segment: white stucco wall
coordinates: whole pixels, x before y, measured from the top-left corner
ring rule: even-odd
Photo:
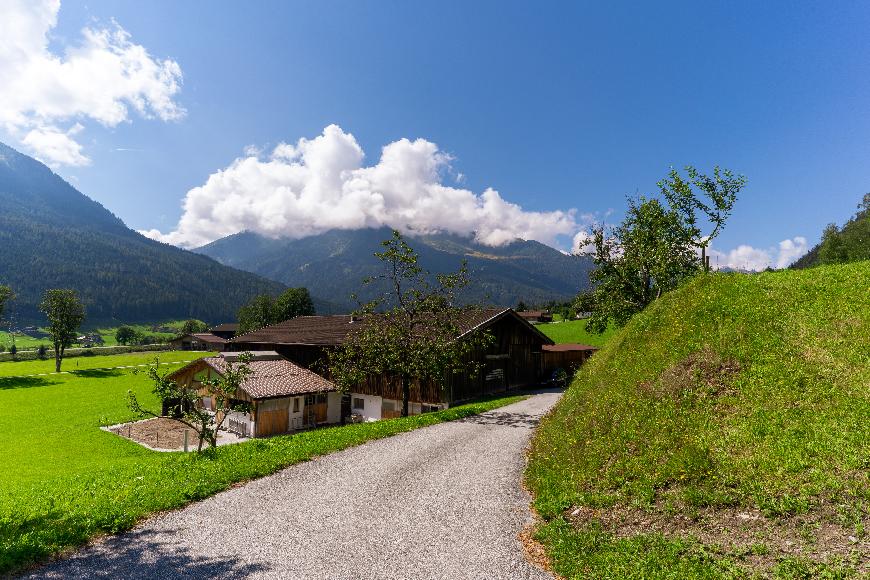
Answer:
[[[365,421],[373,421],[381,419],[381,413],[382,397],[378,396],[351,393],[351,412],[357,414],[362,415]],[[354,399],[364,399],[364,409],[355,409],[353,403]]]
[[[305,406],[304,401],[304,396],[300,396],[296,397],[291,397],[290,399],[288,411],[288,428],[292,430],[301,428],[303,424],[303,414]],[[299,411],[294,413],[294,399],[298,399],[299,403]]]
[[[342,396],[340,392],[328,392],[327,411],[327,423],[338,423],[341,419],[341,398]]]

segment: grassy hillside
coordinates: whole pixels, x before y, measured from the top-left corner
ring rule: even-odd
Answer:
[[[867,528],[870,516],[870,261],[847,265],[753,275],[721,274],[699,277],[681,289],[663,297],[615,335],[582,370],[555,410],[543,421],[533,443],[526,481],[535,495],[535,507],[546,522],[537,534],[552,555],[557,572],[569,577],[619,578],[776,576],[781,577],[843,577],[870,573]]]

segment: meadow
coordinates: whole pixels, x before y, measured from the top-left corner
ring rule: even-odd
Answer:
[[[604,333],[598,334],[587,331],[585,327],[587,320],[568,320],[536,325],[537,328],[558,344],[563,343],[577,343],[600,347],[605,345],[617,331],[616,327],[612,325],[607,328]]]
[[[154,452],[100,429],[101,425],[113,424],[135,419],[126,406],[126,390],[133,389],[142,404],[156,410],[158,403],[145,376],[127,368],[109,368],[145,364],[154,359],[154,353],[79,358],[80,366],[68,373],[26,377],[19,376],[53,371],[52,361],[0,363],[0,405],[4,410],[0,424],[0,456],[8,458],[7,468],[0,471],[0,575],[19,570],[65,549],[82,544],[95,535],[127,530],[143,517],[158,511],[175,508],[219,492],[238,482],[270,474],[282,467],[376,438],[385,437],[435,423],[457,419],[516,401],[522,397],[497,398],[414,417],[322,429],[217,448],[201,455]],[[159,358],[168,370],[205,353],[163,352]]]
[[[79,334],[89,334],[95,332],[103,338],[105,346],[114,346],[118,345],[115,335],[121,324],[117,326],[102,326],[98,328],[82,329]],[[34,349],[43,344],[49,349],[52,341],[47,337],[37,338],[21,334],[15,334],[15,344],[18,349]],[[177,336],[177,333],[155,332],[151,331],[152,324],[131,324],[123,326],[129,326],[144,335],[157,337],[167,341]],[[0,331],[0,346],[7,350],[12,346],[12,335],[6,331]],[[181,328],[185,321],[169,321],[155,325],[172,328]]]
[[[526,478],[544,522],[537,535],[548,549],[556,571],[568,578],[738,578],[743,577],[840,578],[870,574],[867,525],[870,515],[870,262],[755,275],[715,274],[701,276],[658,300],[621,330],[581,369],[558,406],[541,424],[533,440]]]

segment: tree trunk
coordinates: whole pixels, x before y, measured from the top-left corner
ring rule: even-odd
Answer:
[[[406,418],[409,414],[410,383],[410,377],[403,375],[402,378],[402,411],[401,416]]]
[[[61,368],[62,356],[62,352],[60,348],[56,345],[54,351],[55,349],[55,360],[56,372],[60,372]]]

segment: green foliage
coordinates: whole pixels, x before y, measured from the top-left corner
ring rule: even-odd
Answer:
[[[141,334],[133,328],[129,326],[120,326],[115,333],[115,339],[119,345],[127,345],[136,344]]]
[[[64,289],[52,289],[46,291],[40,305],[40,309],[48,319],[47,331],[53,345],[55,354],[56,372],[60,372],[62,362],[65,349],[74,342],[78,334],[78,330],[85,318],[85,308],[79,299],[78,295],[74,290]]]
[[[834,224],[829,224],[823,232],[821,242],[793,264],[792,268],[803,268],[820,265],[848,263],[870,259],[870,193],[864,195],[862,201],[858,206],[858,212],[840,229]]]
[[[133,390],[145,406],[156,411],[159,405],[146,374],[133,375],[129,369],[101,371],[84,369],[70,374],[24,379],[0,379],[0,404],[6,410],[0,426],[0,454],[16,459],[16,469],[0,470],[0,576],[86,542],[96,535],[124,531],[151,514],[180,507],[226,489],[239,482],[273,473],[283,467],[365,442],[446,421],[459,419],[520,400],[516,397],[499,398],[412,417],[317,430],[220,447],[206,454],[159,453],[97,428],[101,425],[118,423],[136,418],[124,405],[124,392]],[[84,358],[81,363],[106,367],[148,363],[147,355]],[[191,352],[163,353],[161,363],[192,359]],[[0,375],[19,374],[16,368],[37,363],[0,363]]]
[[[686,166],[687,178],[683,178],[677,170],[671,169],[668,177],[658,183],[663,201],[642,197],[628,200],[629,207],[622,223],[611,230],[600,224],[592,229],[592,237],[595,248],[591,255],[596,266],[590,275],[592,289],[578,297],[576,310],[593,313],[587,323],[587,330],[603,333],[611,321],[620,327],[665,292],[670,291],[704,267],[697,257],[719,233],[730,215],[737,194],[746,182],[746,178],[715,166],[712,176],[701,174],[693,167]],[[711,230],[706,234],[702,231],[701,220],[710,224]]]
[[[574,506],[604,508],[615,505],[654,510],[667,506],[690,517],[693,509],[739,506],[758,509],[769,517],[784,517],[834,506],[866,515],[870,497],[866,477],[870,447],[866,427],[870,422],[870,294],[866,292],[870,262],[750,275],[718,274],[697,277],[681,288],[662,297],[623,328],[583,367],[554,411],[543,420],[533,440],[527,477],[539,514],[553,523]],[[602,535],[595,551],[570,553],[564,546],[591,539],[584,530],[579,540],[554,523],[546,542],[557,558],[557,570],[598,570],[597,558],[606,557],[641,578],[649,557],[675,569],[692,565],[693,551],[674,552],[671,541],[643,554],[632,548],[648,541],[640,538],[623,541]]]
[[[393,231],[392,238],[383,242],[385,250],[375,254],[383,263],[384,273],[378,277],[366,279],[364,285],[380,281],[389,289],[383,296],[363,305],[357,313],[359,330],[351,334],[342,346],[329,352],[329,375],[345,391],[373,376],[395,377],[401,380],[403,398],[402,415],[407,417],[411,382],[415,380],[441,383],[452,373],[467,372],[474,373],[479,370],[468,354],[486,346],[491,339],[488,333],[474,333],[460,340],[461,331],[460,320],[469,311],[455,306],[456,292],[469,284],[469,279],[465,263],[455,274],[437,274],[434,285],[429,273],[418,264],[419,256],[406,242],[398,231]]]
[[[189,319],[185,321],[180,329],[180,334],[187,334],[202,333],[208,331],[208,326],[206,323],[199,320]]]
[[[9,286],[4,285],[0,285],[0,321],[3,315],[6,303],[14,299],[14,294]]]
[[[316,314],[310,294],[306,288],[289,288],[276,298],[266,294],[256,296],[249,304],[240,309],[237,316],[239,323],[239,334],[250,332],[298,316]]]

